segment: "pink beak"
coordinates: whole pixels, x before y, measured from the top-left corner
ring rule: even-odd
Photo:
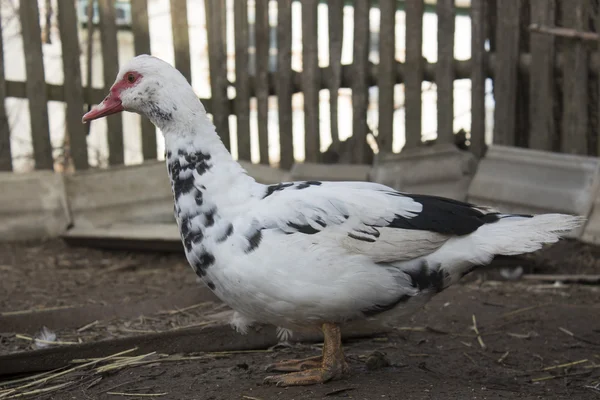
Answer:
[[[120,112],[124,110],[121,100],[118,95],[117,95],[111,91],[107,97],[99,104],[83,116],[82,121],[84,123],[103,117]]]

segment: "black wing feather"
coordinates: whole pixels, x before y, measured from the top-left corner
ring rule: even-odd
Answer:
[[[470,234],[484,224],[498,221],[501,217],[496,213],[484,213],[476,208],[472,204],[442,197],[426,195],[415,195],[402,193],[401,195],[412,198],[415,201],[423,205],[422,211],[416,216],[411,218],[407,218],[397,215],[395,219],[390,222],[389,227],[404,229],[421,230],[431,231],[443,234],[455,235],[460,236]]]

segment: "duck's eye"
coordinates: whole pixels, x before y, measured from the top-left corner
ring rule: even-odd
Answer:
[[[134,74],[130,73],[127,75],[127,79],[129,83],[131,83],[135,82],[136,78]]]

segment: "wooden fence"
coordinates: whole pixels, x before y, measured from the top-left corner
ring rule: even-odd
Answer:
[[[405,84],[405,149],[422,145],[422,81],[436,82],[437,90],[438,143],[454,143],[454,83],[455,79],[470,79],[472,84],[470,150],[479,157],[485,152],[485,83],[487,78],[493,78],[495,104],[494,143],[581,154],[598,155],[598,61],[596,26],[597,0],[472,0],[468,12],[471,18],[471,60],[461,61],[454,60],[455,0],[438,0],[434,8],[438,18],[438,59],[436,63],[428,63],[422,55],[424,0],[328,1],[330,66],[320,69],[318,62],[317,10],[320,0],[301,0],[302,17],[303,71],[293,71],[291,64],[292,0],[277,0],[277,45],[276,72],[269,70],[269,0],[255,0],[255,73],[249,73],[249,37],[248,4],[247,0],[234,0],[235,48],[235,83],[229,83],[226,73],[225,1],[205,0],[212,98],[203,100],[225,144],[229,147],[229,114],[237,116],[237,139],[240,159],[250,160],[250,97],[257,98],[258,127],[260,162],[267,163],[269,147],[267,129],[268,96],[277,95],[279,124],[280,167],[288,168],[294,163],[292,133],[292,94],[302,91],[304,95],[306,161],[320,162],[319,89],[330,89],[332,141],[338,146],[338,88],[352,88],[353,128],[352,162],[360,163],[368,161],[367,127],[368,87],[377,85],[379,90],[377,141],[381,152],[391,152],[394,127],[394,84]],[[7,97],[28,98],[35,163],[36,169],[53,169],[53,162],[49,136],[47,101],[64,101],[67,107],[66,120],[71,156],[76,169],[88,169],[87,128],[80,123],[82,113],[103,98],[109,88],[82,87],[77,15],[74,0],[59,0],[57,9],[65,77],[64,86],[45,84],[42,54],[40,19],[37,1],[21,1],[20,11],[27,77],[25,82],[5,81],[4,68],[8,55],[3,53],[0,39],[0,170],[11,170],[10,135],[4,104]],[[104,77],[107,87],[117,74],[117,30],[113,0],[99,0]],[[175,60],[175,66],[191,81],[190,46],[186,0],[170,0]],[[147,0],[133,0],[132,4],[132,27],[136,54],[151,53]],[[124,159],[122,117],[117,115],[108,118],[109,165],[122,164]],[[353,64],[341,65],[343,6],[354,5]],[[379,64],[369,63],[369,7],[380,7]],[[402,64],[395,57],[395,12],[400,8],[406,12],[406,59]],[[145,119],[141,126],[143,159],[156,159],[156,131]],[[228,99],[227,90],[231,84],[236,88],[236,98]]]

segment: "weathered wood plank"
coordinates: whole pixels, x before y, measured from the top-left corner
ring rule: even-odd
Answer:
[[[367,158],[368,154],[367,152],[368,144],[366,140],[368,130],[367,117],[367,110],[369,101],[368,92],[368,75],[369,33],[369,12],[370,2],[364,1],[359,1],[354,3],[354,34],[353,59],[352,95],[353,115],[353,135],[355,138],[352,161],[360,164],[368,162]]]
[[[597,128],[596,128],[600,135],[600,98],[597,101]],[[600,77],[600,64],[595,68],[590,68],[590,72],[593,73],[595,72],[597,77]],[[600,11],[596,15],[596,30],[600,32]],[[597,139],[596,147],[597,146],[596,152],[597,156],[600,156],[600,136]],[[600,78],[597,78],[598,89],[599,97],[600,97]],[[597,47],[600,48],[600,40]]]
[[[132,28],[134,40],[134,49],[136,55],[145,54],[151,54],[151,48],[149,32],[148,7],[148,0],[137,0],[131,2],[132,12]],[[141,116],[141,126],[142,152],[144,160],[157,159],[157,148],[156,129],[149,119]]]
[[[171,19],[175,60],[175,66],[184,76],[191,83],[191,66],[190,55],[189,34],[187,14],[187,0],[170,0]]]
[[[81,119],[84,108],[84,96],[81,78],[80,53],[79,40],[77,27],[78,21],[75,6],[73,2],[58,1],[58,19],[62,49],[62,56],[64,73],[65,77],[64,82],[64,93],[66,105],[66,125],[69,137],[70,148],[70,152],[73,159],[73,163],[76,170],[84,170],[89,167],[88,160],[88,154],[85,125],[81,124]]]
[[[6,80],[7,97],[27,98],[24,81],[18,81]],[[454,64],[457,79],[470,79],[471,73],[471,60],[457,60]],[[65,101],[63,86],[46,83],[48,101]],[[600,62],[600,53],[593,53],[588,63],[591,76],[599,76]],[[342,88],[350,88],[353,75],[351,65],[342,65]],[[486,66],[485,74],[487,78],[493,78],[492,72],[495,68],[496,55],[487,53],[484,57]],[[301,73],[291,71],[291,93],[301,93]],[[435,82],[435,75],[436,63],[425,63],[425,69],[424,82]],[[406,83],[405,73],[406,67],[405,63],[396,62],[396,84]],[[518,68],[520,72],[526,73],[530,70],[531,58],[529,54],[521,54]],[[90,96],[92,104],[97,104],[107,95],[103,88],[92,88]],[[269,73],[269,95],[277,95],[278,73]],[[369,63],[368,82],[377,82],[377,74],[378,66]],[[322,76],[321,88],[327,88],[329,67],[324,67],[319,69]],[[561,74],[564,62],[562,54],[558,53],[556,57],[555,74]],[[200,98],[208,112],[212,114],[212,100],[208,98]],[[226,108],[229,113],[234,113],[233,100],[228,101]],[[254,86],[254,79],[250,76],[250,89]],[[87,103],[87,85],[84,89]]]
[[[235,69],[236,79],[235,84],[236,90],[235,105],[235,109],[237,121],[237,137],[238,159],[247,161],[251,160],[250,124],[249,109],[250,93],[248,67],[249,63],[248,51],[249,41],[248,5],[246,1],[234,1],[234,19],[235,25],[234,29],[235,49]]]
[[[276,90],[278,98],[278,111],[280,143],[280,162],[279,167],[283,169],[290,169],[294,162],[292,123],[292,100],[293,86],[291,62],[291,8],[292,0],[278,0],[277,47],[278,45],[277,59]]]
[[[4,69],[4,64],[3,39],[1,34],[0,37],[0,171],[12,171],[12,156],[10,138],[10,128],[6,111],[5,104],[6,94],[7,96],[6,83]],[[2,32],[2,16],[0,12],[0,32]]]
[[[342,69],[341,60],[343,40],[343,14],[344,0],[331,0],[328,2],[329,42],[329,62],[331,73],[330,79],[328,81],[328,86],[330,98],[330,118],[332,143],[335,149],[339,145],[339,125],[338,106],[339,90],[341,83],[341,77]]]
[[[310,162],[318,162],[320,156],[319,102],[320,72],[318,65],[318,0],[306,0],[302,2],[302,53],[303,61],[302,86],[304,97],[304,117],[305,139],[305,161]]]
[[[6,81],[6,97],[21,98],[27,99],[26,82],[10,81]],[[46,90],[48,94],[48,100],[52,101],[65,102],[64,89],[63,85],[46,84]],[[106,95],[106,92],[104,88],[92,88],[90,96],[92,104],[98,104],[103,100]],[[212,109],[213,107],[211,98],[200,98],[199,100],[202,102],[208,113],[212,113]],[[227,101],[226,110],[229,114],[233,109],[233,101]],[[87,91],[88,87],[84,87],[84,91]]]
[[[534,32],[530,33],[531,68],[529,93],[530,99],[529,109],[531,122],[529,144],[532,149],[552,151],[556,129],[554,121],[554,53],[555,40],[554,36]],[[532,0],[530,4],[531,22],[540,26],[553,27],[555,20],[555,0]]]
[[[102,50],[104,83],[106,94],[114,81],[119,70],[118,59],[118,53],[117,30],[116,26],[114,2],[111,0],[99,0],[101,44]],[[124,149],[123,140],[122,117],[120,113],[118,113],[107,117],[107,131],[109,155],[109,165],[119,165],[124,163]]]
[[[394,86],[396,82],[395,35],[395,22],[396,0],[380,0],[380,52],[378,86],[379,96],[378,103],[379,107],[378,138],[379,151],[391,153],[393,144],[394,97]]]
[[[453,60],[454,62],[454,44],[455,22],[455,13],[454,0],[438,0],[436,9],[438,18],[438,59],[436,71],[437,101],[437,143],[450,144],[454,143],[453,122],[454,124],[454,91],[453,87],[455,78]]]
[[[74,358],[99,358],[136,348],[135,352],[131,352],[127,355],[155,352],[165,353],[218,352],[231,352],[247,350],[266,349],[279,343],[275,326],[266,326],[259,330],[250,330],[247,335],[240,335],[228,324],[234,312],[226,308],[206,315],[206,320],[214,323],[208,326],[194,326],[184,329],[175,329],[168,331],[117,338],[65,346],[59,346],[8,354],[0,356],[0,374],[3,376],[48,371],[69,366]],[[376,323],[350,323],[342,334],[342,339],[364,338],[391,331],[391,329]],[[294,334],[294,342],[303,343],[323,343],[323,335],[318,332],[307,331]],[[148,315],[147,311],[138,313]],[[162,309],[170,309],[167,305]]]
[[[486,18],[486,0],[472,0],[471,7],[471,105],[471,115],[470,150],[478,159],[484,155],[486,146],[485,141],[485,116],[486,112],[485,107],[485,82],[487,77],[486,54],[485,46],[486,36],[486,28],[485,24]]]
[[[516,113],[515,146],[525,148],[529,148],[529,132],[531,125],[529,119],[530,118],[529,111],[530,106],[529,95],[528,72],[523,73],[518,67],[517,69],[518,73],[517,77],[516,108]],[[530,9],[528,1],[522,1],[520,6],[519,15],[519,23],[521,31],[519,42],[519,55],[529,50],[530,38],[529,28],[531,24],[531,20]]]
[[[151,45],[149,31],[148,4],[148,0],[137,0],[131,3],[132,13],[132,29],[134,40],[134,50],[136,55],[145,54],[151,54]]]
[[[495,104],[494,127],[494,143],[504,145],[511,146],[515,144],[516,130],[516,117],[518,66],[520,30],[519,18],[520,14],[521,0],[514,0],[509,2],[498,2],[496,12],[497,16],[496,37],[496,63],[494,71],[494,88]]]
[[[213,106],[213,122],[220,137],[227,149],[230,149],[230,136],[228,119],[229,113],[227,91],[228,84],[227,77],[225,46],[223,31],[224,31],[222,14],[224,13],[225,4],[220,0],[205,0],[206,19],[208,38],[209,62],[209,66],[211,86],[211,94]]]
[[[587,137],[588,115],[587,105],[588,97],[588,54],[584,44],[578,40],[571,40],[565,48],[565,61],[563,73],[563,107],[561,151],[567,153],[586,155],[588,151]],[[587,31],[587,0],[573,0],[570,4],[562,10],[565,27],[580,31]]]
[[[421,121],[422,109],[422,91],[421,87],[423,79],[424,69],[424,62],[422,54],[424,0],[407,0],[405,5],[406,19],[406,60],[404,72],[405,90],[405,121],[406,141],[405,148],[409,149],[420,146],[422,125]]]
[[[36,1],[31,1],[20,4],[19,11],[21,21],[27,78],[26,83],[26,90],[29,104],[31,131],[35,164],[35,169],[53,169],[53,160],[49,129],[49,121],[47,105],[47,97],[41,40],[41,32],[39,24],[39,9]]]
[[[92,21],[94,12],[94,2],[89,1],[86,8],[87,25],[86,30],[87,35],[86,38],[86,78],[85,101],[87,105],[87,111],[89,112],[92,107],[92,98],[93,88],[92,84],[93,80],[93,47],[94,42],[93,37],[95,28],[94,24],[88,21]],[[90,134],[91,125],[89,122],[86,126],[86,136]]]
[[[256,54],[256,77],[255,79],[256,89],[258,128],[260,164],[269,164],[268,115],[269,87],[268,77],[269,55],[269,19],[268,12],[269,0],[255,0],[255,32]]]

